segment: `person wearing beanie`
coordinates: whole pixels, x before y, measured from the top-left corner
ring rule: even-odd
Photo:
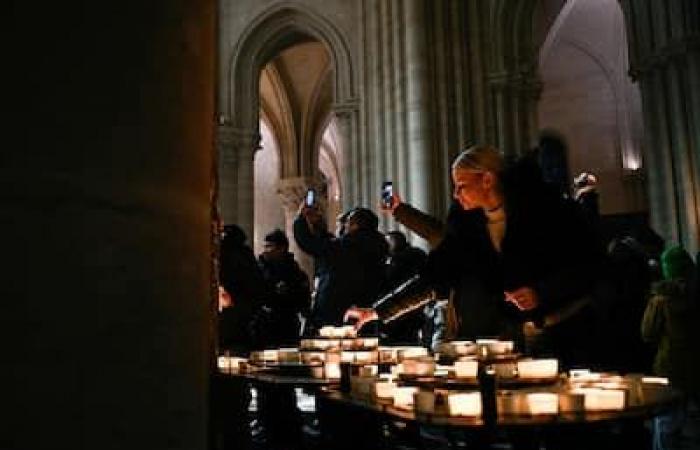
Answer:
[[[696,268],[690,255],[684,248],[675,244],[663,252],[660,259],[662,271],[664,278],[653,285],[641,325],[641,333],[644,340],[657,347],[653,368],[655,374],[669,378],[670,384],[682,394],[682,400],[677,408],[654,419],[653,436],[653,450],[671,450],[685,448],[700,448],[700,419],[698,413],[700,406],[700,360],[697,356],[697,349],[700,342],[696,324],[700,321],[699,304],[689,285],[696,275]]]
[[[353,304],[367,306],[382,293],[385,285],[385,262],[388,252],[388,246],[383,236],[377,229],[379,220],[375,213],[368,209],[360,207],[351,209],[348,214],[343,234],[337,237],[325,232],[320,223],[322,215],[317,207],[302,205],[299,215],[295,219],[293,227],[295,240],[300,249],[314,258],[317,265],[323,268],[324,272],[318,284],[305,334],[311,334],[324,325],[341,325],[343,321],[343,313]]]

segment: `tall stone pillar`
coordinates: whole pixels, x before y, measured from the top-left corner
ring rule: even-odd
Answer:
[[[700,13],[697,2],[690,0],[676,0],[669,2],[643,2],[639,5],[629,0],[619,0],[625,16],[630,49],[630,75],[640,83],[645,126],[644,160],[648,178],[651,224],[667,241],[682,243],[691,253],[700,249],[700,106],[698,62],[700,55],[700,44],[697,37],[700,30],[700,21],[687,19]]]
[[[425,8],[427,3],[423,0],[405,0],[404,5],[406,52],[405,56],[407,85],[407,124],[408,168],[411,179],[409,189],[410,202],[418,208],[427,211],[434,211],[434,206],[432,172],[432,149],[430,127],[429,74]]]
[[[219,153],[219,199],[221,216],[225,224],[234,223],[240,226],[246,233],[251,243],[253,238],[254,206],[254,155],[259,147],[259,134],[254,131],[237,128],[227,124],[223,124],[218,127],[217,138],[217,149]]]
[[[3,122],[3,149],[0,155],[0,244],[5,262],[0,279],[4,411],[0,447],[33,450],[67,448],[95,449],[208,450],[209,376],[214,351],[210,340],[215,304],[209,290],[212,270],[210,225],[214,127],[216,0],[157,0],[145,3],[117,2],[46,2],[40,6],[18,0],[8,5],[1,51],[8,63],[3,70],[3,104],[12,113]]]
[[[488,78],[494,99],[497,133],[497,146],[506,154],[521,154],[534,146],[536,142],[537,130],[537,104],[542,88],[541,83],[534,74],[513,74],[505,72],[490,74]]]
[[[294,254],[297,261],[302,268],[308,275],[310,280],[313,280],[314,271],[313,258],[301,250],[297,245],[293,235],[293,223],[298,213],[306,192],[311,187],[317,186],[312,179],[307,177],[296,177],[294,178],[287,178],[279,180],[278,191],[284,208],[285,216],[285,230],[289,239],[290,247],[290,251]]]
[[[360,174],[362,167],[359,149],[358,129],[359,111],[357,102],[353,101],[336,103],[333,108],[335,113],[337,126],[339,131],[341,143],[341,154],[340,169],[341,197],[340,202],[342,212],[358,204],[361,204],[361,183],[364,178]]]

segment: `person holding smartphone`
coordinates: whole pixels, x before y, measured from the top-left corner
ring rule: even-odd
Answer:
[[[305,334],[312,334],[315,329],[325,325],[341,325],[344,321],[343,314],[352,305],[369,306],[373,300],[381,294],[385,288],[384,266],[388,251],[388,246],[383,236],[378,230],[379,220],[375,213],[366,208],[353,208],[347,217],[343,234],[337,237],[328,232],[320,208],[308,205],[306,197],[293,224],[294,237],[299,248],[306,253],[314,257],[319,280],[313,305],[308,322],[310,326],[305,330]]]
[[[459,337],[470,339],[489,336],[514,339],[522,350],[524,343],[524,323],[530,323],[537,327],[536,342],[529,348],[556,355],[565,367],[581,362],[589,362],[591,337],[595,321],[591,300],[604,256],[602,245],[574,204],[549,190],[537,177],[537,172],[525,159],[508,166],[499,151],[490,146],[474,146],[460,153],[452,164],[453,195],[458,207],[451,209],[442,240],[429,254],[426,266],[417,277],[373,304],[372,308],[354,308],[347,311],[346,318],[356,318],[358,327],[371,320],[390,322],[422,304],[428,302],[436,289],[454,290]]]

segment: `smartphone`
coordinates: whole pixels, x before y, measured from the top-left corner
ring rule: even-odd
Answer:
[[[390,208],[393,206],[393,183],[390,181],[386,181],[382,183],[381,196],[382,202],[385,207]]]
[[[305,205],[308,207],[314,207],[316,203],[316,194],[314,189],[310,187],[307,191],[305,198]]]

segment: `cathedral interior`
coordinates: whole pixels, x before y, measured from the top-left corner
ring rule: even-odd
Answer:
[[[446,214],[452,195],[449,165],[458,152],[473,144],[489,144],[512,156],[522,155],[549,137],[563,142],[567,178],[589,171],[597,176],[601,218],[612,233],[648,228],[665,242],[682,244],[693,256],[700,250],[700,2],[689,0],[159,0],[148,2],[57,2],[45,5],[11,1],[5,33],[5,145],[1,155],[4,280],[5,415],[0,447],[10,449],[87,448],[212,449],[210,423],[210,375],[216,361],[216,224],[239,224],[257,255],[263,247],[263,235],[276,228],[289,231],[304,194],[311,186],[319,192],[328,222],[352,206],[377,207],[382,182],[390,179],[404,200],[439,218]],[[313,263],[290,238],[291,251],[310,275]],[[383,216],[379,227],[387,232],[399,226]],[[426,241],[409,233],[410,242],[427,249]]]

